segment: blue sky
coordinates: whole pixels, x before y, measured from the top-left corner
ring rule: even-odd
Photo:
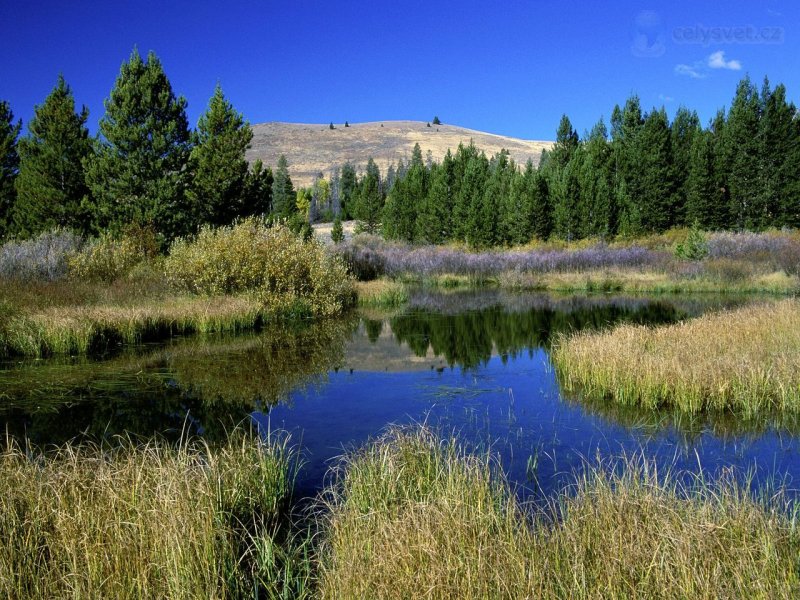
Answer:
[[[251,121],[350,122],[398,119],[430,120],[436,114],[445,122],[528,139],[552,139],[561,114],[567,113],[580,133],[635,91],[646,108],[664,105],[671,114],[681,104],[697,109],[704,123],[731,100],[737,81],[747,73],[759,83],[765,75],[786,85],[790,99],[800,105],[800,2],[769,0],[758,2],[625,2],[605,3],[540,1],[472,2],[334,2],[287,0],[281,2],[119,1],[0,0],[0,98],[9,101],[15,114],[26,122],[54,85],[58,72],[63,72],[79,103],[90,108],[90,125],[94,131],[120,67],[136,44],[141,52],[156,51],[176,91],[187,98],[190,122],[194,125],[218,81],[237,109]]]

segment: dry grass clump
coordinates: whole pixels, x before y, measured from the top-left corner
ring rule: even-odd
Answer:
[[[729,478],[711,485],[698,478],[687,486],[678,473],[661,473],[645,459],[627,458],[610,471],[605,464],[590,469],[544,509],[522,507],[487,458],[468,455],[453,442],[439,443],[429,430],[397,430],[346,459],[328,491],[319,572],[320,598],[402,598],[421,597],[439,599],[501,598],[679,598],[789,597],[800,591],[797,558],[800,542],[796,527],[777,498],[767,505],[754,501],[746,488]]]
[[[213,449],[198,443],[188,443],[176,448],[160,442],[137,444],[125,440],[119,448],[65,446],[46,454],[34,454],[10,443],[0,454],[0,537],[0,596],[12,598],[225,598],[253,594],[255,588],[276,589],[282,584],[275,568],[280,553],[275,551],[273,536],[292,487],[293,456],[284,439],[265,442],[254,435],[237,432],[224,447]]]
[[[393,307],[405,304],[408,300],[409,296],[407,286],[402,282],[386,279],[379,279],[370,281],[356,283],[356,291],[359,305],[369,307]]]
[[[393,430],[380,440],[347,458],[338,468],[326,497],[324,538],[321,554],[319,595],[323,598],[444,598],[525,597],[534,558],[527,550],[532,538],[522,521],[518,508],[502,486],[492,480],[488,457],[468,456],[453,442],[440,444],[429,430]]]
[[[707,410],[731,410],[746,416],[773,411],[800,412],[800,300],[788,299],[779,302],[746,307],[727,312],[706,315],[686,322],[654,328],[624,324],[606,332],[585,332],[562,338],[555,345],[552,357],[563,386],[592,398],[610,398],[617,402],[653,408],[669,404],[691,413]]]

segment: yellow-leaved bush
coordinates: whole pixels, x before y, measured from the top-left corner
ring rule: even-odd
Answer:
[[[315,241],[303,241],[282,224],[269,225],[258,218],[249,218],[231,226],[215,228],[205,227],[192,239],[179,239],[174,242],[165,261],[165,271],[170,283],[179,289],[195,293],[210,295],[252,293],[262,302],[267,311],[282,314],[328,316],[338,314],[355,302],[354,284],[341,258],[329,254],[322,245]]]

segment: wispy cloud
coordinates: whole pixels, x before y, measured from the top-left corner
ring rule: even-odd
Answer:
[[[677,64],[674,69],[675,74],[689,77],[695,79],[703,79],[707,77],[709,69],[720,69],[737,71],[742,69],[741,61],[734,59],[726,60],[725,56],[725,52],[720,50],[713,53],[708,56],[705,61],[697,61],[692,64]]]
[[[742,66],[739,60],[732,59],[726,61],[724,51],[720,50],[709,55],[707,63],[709,68],[716,69],[741,70]]]
[[[674,71],[677,75],[681,75],[690,77],[696,79],[701,79],[706,77],[706,74],[700,71],[698,67],[685,64],[679,64],[675,66]]]
[[[675,99],[671,96],[663,94],[659,94],[658,98],[663,102],[667,103],[675,101],[673,100]]]

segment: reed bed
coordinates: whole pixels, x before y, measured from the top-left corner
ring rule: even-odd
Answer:
[[[366,282],[356,282],[356,290],[359,306],[368,307],[394,307],[403,305],[408,301],[409,297],[407,286],[401,282],[387,279],[379,279]]]
[[[588,470],[544,508],[521,506],[489,456],[469,455],[453,441],[441,443],[429,430],[392,430],[383,439],[343,459],[325,496],[318,596],[322,598],[400,598],[421,597],[437,599],[504,598],[674,598],[792,597],[800,591],[797,559],[800,537],[786,506],[777,495],[766,502],[753,500],[747,486],[729,477],[712,484],[699,477],[689,480],[668,470],[663,472],[641,457],[630,457],[615,465],[596,465]]]
[[[128,305],[114,305],[98,304],[49,307],[31,312],[19,310],[0,323],[0,350],[7,354],[38,356],[57,354],[82,354],[120,343],[136,343],[144,340],[178,334],[243,331],[257,327],[267,316],[262,304],[253,298],[244,295],[215,297],[193,296],[181,296],[150,300]]]
[[[225,445],[217,449],[193,442],[176,447],[160,442],[136,443],[125,439],[117,448],[67,445],[42,455],[8,443],[0,455],[0,479],[4,488],[0,498],[0,595],[9,598],[210,598],[252,597],[257,590],[269,596],[290,588],[284,565],[286,556],[275,538],[292,489],[295,458],[284,437],[264,441],[252,434],[236,431]]]
[[[704,316],[677,324],[657,327],[622,325],[605,332],[584,332],[562,337],[555,345],[552,358],[561,382],[566,389],[593,399],[609,399],[622,404],[639,405],[652,410],[669,404],[689,413],[730,410],[747,418],[770,412],[800,413],[800,300],[788,299],[779,302],[756,305]]]

